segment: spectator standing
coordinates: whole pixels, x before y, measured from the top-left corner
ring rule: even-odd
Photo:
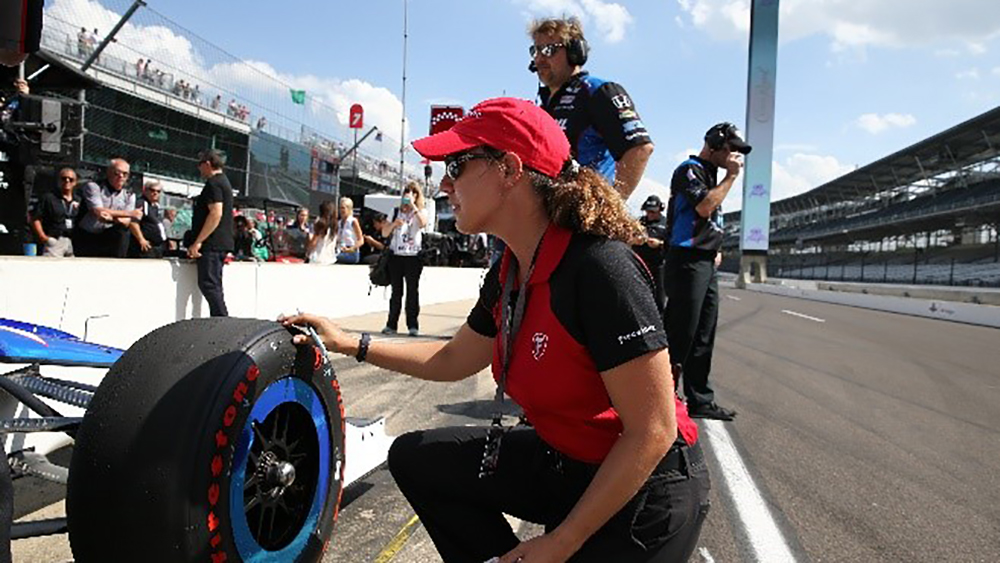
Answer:
[[[372,264],[378,260],[378,256],[384,249],[387,243],[387,239],[382,234],[383,228],[387,225],[388,219],[386,215],[382,213],[377,213],[372,220],[372,226],[368,233],[363,235],[364,243],[362,250],[362,263],[368,264]]]
[[[197,260],[198,286],[208,302],[211,316],[229,316],[225,302],[223,287],[223,267],[226,254],[234,249],[233,216],[233,194],[232,187],[224,172],[224,162],[220,152],[214,150],[206,150],[198,155],[198,170],[206,182],[203,190],[196,200],[194,205],[191,235],[192,239],[188,245],[188,257]]]
[[[307,208],[302,207],[297,210],[295,219],[285,230],[289,253],[294,256],[305,259],[308,255],[307,247],[313,233],[313,225],[309,222],[310,215]]]
[[[529,49],[532,59],[531,68],[541,83],[538,94],[542,107],[557,120],[569,140],[574,158],[580,163],[599,171],[626,200],[639,182],[654,148],[652,141],[629,95],[621,85],[591,75],[582,68],[588,57],[589,49],[579,19],[571,17],[567,19],[546,19],[534,21],[530,33],[534,44]]]
[[[89,55],[91,42],[89,33],[85,27],[81,27],[80,31],[77,36],[78,57],[86,59]]]
[[[136,79],[140,79],[144,76],[145,62],[143,58],[139,58],[136,63],[135,67],[136,75]]]
[[[177,209],[173,208],[165,208],[163,221],[162,221],[167,239],[174,238],[173,226],[177,216]]]
[[[307,251],[309,263],[324,265],[334,264],[337,260],[337,238],[335,225],[337,224],[336,208],[333,202],[328,200],[321,203],[320,208],[320,216],[314,224],[312,236],[309,240]]]
[[[675,170],[671,182],[671,196],[667,212],[669,249],[665,261],[664,278],[668,301],[665,312],[665,323],[669,340],[675,383],[682,381],[687,406],[692,417],[732,420],[737,412],[717,405],[709,381],[718,315],[719,301],[717,261],[723,240],[721,204],[735,183],[742,167],[741,155],[749,154],[751,147],[742,140],[736,127],[730,123],[719,123],[707,131],[701,153],[692,156]],[[719,184],[717,176],[720,167],[726,170],[725,178]]]
[[[346,196],[340,199],[339,208],[340,218],[338,222],[337,239],[338,254],[336,259],[337,263],[356,264],[360,262],[360,248],[363,244],[363,235],[360,223],[353,213],[353,201]]]
[[[419,184],[411,181],[403,190],[400,206],[394,210],[394,219],[383,228],[383,236],[390,237],[390,247],[393,253],[389,260],[389,271],[391,282],[391,292],[389,312],[386,324],[382,331],[383,334],[396,334],[401,310],[405,283],[406,305],[406,320],[409,336],[419,335],[419,280],[424,266],[419,255],[422,243],[422,229],[428,224],[424,209],[424,199]]]
[[[80,207],[80,199],[75,193],[78,178],[73,168],[64,168],[59,171],[57,178],[60,192],[47,192],[42,195],[32,216],[32,227],[38,243],[42,248],[42,255],[56,257],[74,257],[74,251],[71,236],[75,219]]]
[[[219,110],[221,103],[221,94],[217,94],[212,100],[210,104],[210,108],[217,111]]]
[[[158,180],[149,180],[144,183],[142,196],[136,207],[142,211],[141,219],[132,222],[129,227],[132,237],[129,249],[129,256],[141,258],[162,258],[165,250],[166,230],[163,221],[163,213],[159,203],[162,191],[162,186]]]
[[[166,250],[176,250],[176,241],[171,239],[179,238],[174,234],[174,225],[177,215],[177,210],[174,208],[164,208],[164,214],[163,225],[166,238]]]
[[[136,208],[135,194],[124,188],[130,176],[130,164],[120,157],[111,160],[106,170],[106,178],[99,182],[88,182],[84,185],[78,222],[73,237],[74,252],[76,256],[91,257],[126,257],[129,241],[129,226],[132,220],[140,220],[142,211]]]

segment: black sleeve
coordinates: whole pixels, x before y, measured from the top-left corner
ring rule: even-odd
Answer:
[[[692,206],[697,206],[705,197],[709,190],[707,178],[707,171],[701,166],[690,164],[684,164],[685,170],[679,171],[678,180],[681,189],[680,192],[688,199]]]
[[[611,82],[606,82],[593,92],[590,98],[590,109],[593,125],[604,140],[615,160],[619,160],[626,151],[634,147],[652,142],[645,126],[637,112],[630,97],[621,85]]]
[[[467,318],[467,323],[472,330],[485,337],[494,338],[498,333],[498,327],[493,312],[496,305],[501,296],[501,286],[499,275],[501,260],[497,260],[486,275],[479,299]]]
[[[224,203],[225,201],[223,190],[227,189],[219,179],[221,175],[214,175],[207,183],[208,188],[205,192],[206,199],[206,203]]]
[[[653,280],[645,266],[626,244],[614,241],[604,241],[588,248],[579,264],[576,287],[577,319],[580,342],[586,347],[600,371],[612,369],[646,353],[667,347],[667,340],[660,311],[655,300]]]

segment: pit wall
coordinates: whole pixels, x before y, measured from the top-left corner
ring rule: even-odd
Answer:
[[[0,257],[0,317],[40,324],[61,329],[93,342],[125,348],[152,330],[178,320],[209,316],[209,310],[197,287],[195,264],[190,260],[86,259],[16,257]],[[388,310],[390,288],[369,288],[367,267],[359,265],[319,265],[240,262],[224,267],[223,280],[227,306],[231,316],[269,319],[298,310],[339,318]],[[420,285],[421,305],[477,298],[485,271],[481,269],[428,267],[423,270]]]

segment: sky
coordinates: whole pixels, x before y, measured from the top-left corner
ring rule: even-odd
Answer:
[[[622,84],[629,93],[657,146],[642,183],[629,202],[635,210],[649,192],[665,195],[672,171],[689,153],[698,151],[705,130],[718,121],[745,122],[750,0],[407,0],[406,140],[427,134],[431,104],[458,104],[467,108],[484,99],[503,95],[534,99],[539,83],[529,71],[527,25],[536,17],[575,15],[581,18],[592,53],[585,68],[596,76]],[[781,0],[776,96],[772,198],[776,200],[801,193],[1000,105],[1000,1],[980,0]],[[328,1],[147,0],[149,7],[219,47],[293,87],[305,89],[336,111],[336,118],[345,124],[349,105],[357,101],[366,107],[366,119],[397,138],[401,136],[404,0]],[[173,49],[190,54],[192,45],[142,30],[168,60]],[[46,6],[101,2],[119,9],[129,4],[121,0],[53,0]],[[740,208],[741,191],[734,188],[723,208],[728,211]]]

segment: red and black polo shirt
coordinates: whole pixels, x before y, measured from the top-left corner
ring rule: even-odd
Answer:
[[[667,347],[667,339],[648,270],[625,243],[577,233],[551,225],[542,239],[533,274],[528,282],[528,297],[522,323],[514,339],[506,391],[522,408],[541,438],[568,457],[590,463],[601,463],[623,430],[622,424],[601,378],[601,372],[612,369],[646,353]],[[501,354],[498,333],[502,284],[512,256],[508,248],[503,258],[489,271],[478,302],[468,316],[468,325],[479,334],[495,339],[493,370],[495,379],[499,379]],[[682,403],[675,397],[679,435],[690,445],[697,441],[697,429]],[[663,377],[672,378],[668,371]]]

